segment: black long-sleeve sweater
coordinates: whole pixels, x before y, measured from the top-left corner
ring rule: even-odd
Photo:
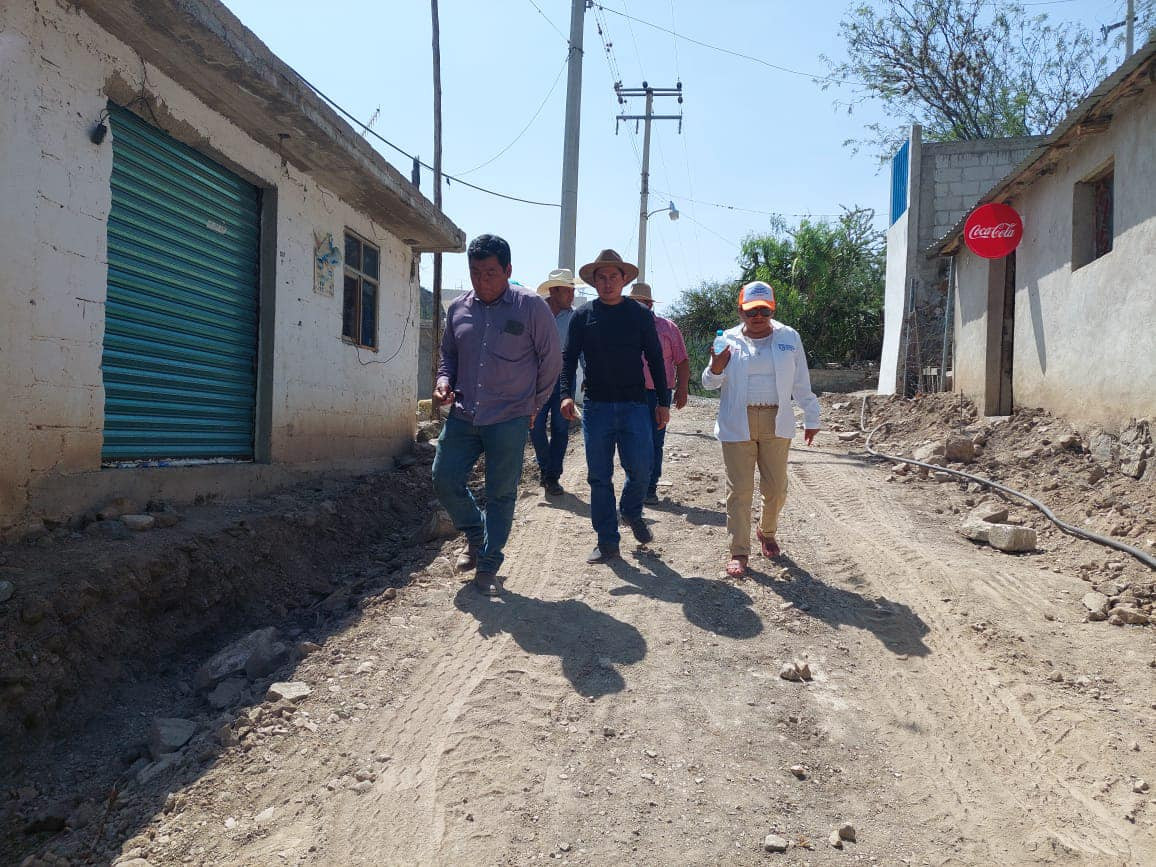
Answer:
[[[646,402],[646,393],[642,359],[644,354],[653,376],[659,404],[669,407],[670,400],[664,362],[653,313],[642,305],[624,297],[618,304],[608,305],[596,299],[576,310],[569,324],[561,380],[561,397],[572,399],[579,356],[583,358],[585,375],[584,390],[586,399],[593,401],[618,402]]]

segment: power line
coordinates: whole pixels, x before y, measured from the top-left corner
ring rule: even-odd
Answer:
[[[506,153],[520,140],[533,124],[549,100],[555,90],[560,79],[567,66],[569,60],[568,55],[563,61],[555,79],[548,92],[528,122],[512,141],[490,159],[464,172],[457,173],[459,177],[472,173],[490,164]]]
[[[497,197],[504,199],[532,205],[550,207],[560,207],[559,203],[550,203],[531,200],[502,193],[462,180],[458,177],[443,173],[442,176],[449,186],[451,181],[456,182],[466,187]],[[321,98],[335,109],[358,126],[364,126],[363,122],[298,73],[296,73],[302,82],[312,89]],[[368,134],[376,138],[394,150],[428,170],[433,171],[433,167],[407,152],[374,130],[369,129]]]
[[[689,37],[662,26],[630,15],[625,12],[607,7],[595,2],[595,8],[611,13],[671,35],[679,39],[716,51],[751,61],[775,70],[811,79],[815,81],[866,86],[865,83],[849,79],[840,79],[827,76],[822,76],[771,63],[761,58]]]
[[[814,217],[837,218],[843,214],[796,213],[790,214],[779,212],[753,209],[721,203],[699,200],[673,192],[656,190],[653,192],[660,193],[663,197],[668,197],[677,202],[683,201],[708,206],[740,212],[776,217]]]
[[[543,11],[534,0],[529,0],[530,3],[538,12],[562,38],[565,41],[569,44],[569,39],[561,30]]]

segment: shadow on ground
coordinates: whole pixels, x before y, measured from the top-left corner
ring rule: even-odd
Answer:
[[[615,666],[638,663],[646,656],[647,643],[639,630],[577,600],[546,601],[525,596],[506,589],[500,597],[486,598],[467,583],[455,596],[455,607],[477,619],[479,634],[488,639],[506,633],[528,654],[558,656],[561,661],[563,673],[579,694],[595,698],[622,691],[627,684]]]
[[[648,509],[673,515],[682,515],[691,525],[702,526],[726,526],[726,516],[725,512],[685,505],[670,499],[662,499],[659,503],[645,507]]]
[[[752,608],[753,601],[749,595],[737,587],[722,581],[693,576],[685,577],[664,563],[653,553],[644,549],[635,554],[636,566],[626,559],[614,558],[608,564],[617,577],[627,584],[608,591],[613,595],[641,594],[658,601],[681,604],[687,621],[702,629],[724,637],[739,639],[751,638],[761,633],[763,628],[762,620]]]
[[[845,625],[871,632],[891,653],[924,656],[932,652],[922,639],[930,632],[927,624],[907,605],[880,597],[872,598],[816,580],[812,574],[784,554],[773,562],[786,569],[784,573],[775,568],[772,575],[754,568],[756,558],[752,557],[748,577],[769,589],[785,601],[791,602],[801,614],[820,620],[834,627]]]

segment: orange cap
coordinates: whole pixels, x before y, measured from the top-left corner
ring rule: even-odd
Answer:
[[[775,307],[774,289],[767,283],[762,281],[753,281],[742,286],[738,300],[739,308],[745,311],[757,307],[766,307],[774,312]]]

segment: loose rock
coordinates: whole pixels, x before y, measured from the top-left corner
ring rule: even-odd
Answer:
[[[842,840],[849,842],[856,842],[856,831],[853,825],[849,823],[843,823],[838,829],[837,833]]]
[[[155,519],[152,515],[144,514],[121,515],[120,521],[129,529],[133,531],[146,531],[152,529],[155,524]]]
[[[806,767],[797,764],[790,767],[790,772],[798,779],[802,780],[806,778],[807,774]]]
[[[250,658],[261,649],[265,648],[267,658],[269,646],[276,643],[277,631],[275,627],[268,627],[250,633],[219,652],[199,668],[194,678],[194,687],[199,690],[205,690],[213,687],[216,683],[229,677],[245,672]]]
[[[13,583],[6,580],[0,580],[0,603],[3,603],[12,598],[15,593],[15,587]]]
[[[210,706],[219,710],[229,707],[236,703],[240,697],[241,693],[247,685],[247,681],[243,678],[230,678],[220,683],[206,697]]]
[[[789,841],[784,837],[774,834],[770,834],[765,837],[763,844],[765,852],[783,852],[787,851],[790,845]]]
[[[828,842],[833,848],[842,850],[844,847],[843,841],[839,834],[838,830],[832,830],[829,836]]]
[[[303,682],[279,682],[271,685],[266,696],[267,700],[275,701],[283,699],[295,703],[300,701],[311,694],[311,689]]]
[[[1019,527],[1007,524],[993,524],[988,531],[988,541],[991,546],[1008,553],[1019,553],[1032,551],[1036,549],[1037,536],[1036,531],[1029,527]]]
[[[196,724],[190,720],[178,718],[157,718],[152,721],[148,742],[149,750],[154,759],[159,760],[162,756],[177,751],[189,741],[196,730]]]

